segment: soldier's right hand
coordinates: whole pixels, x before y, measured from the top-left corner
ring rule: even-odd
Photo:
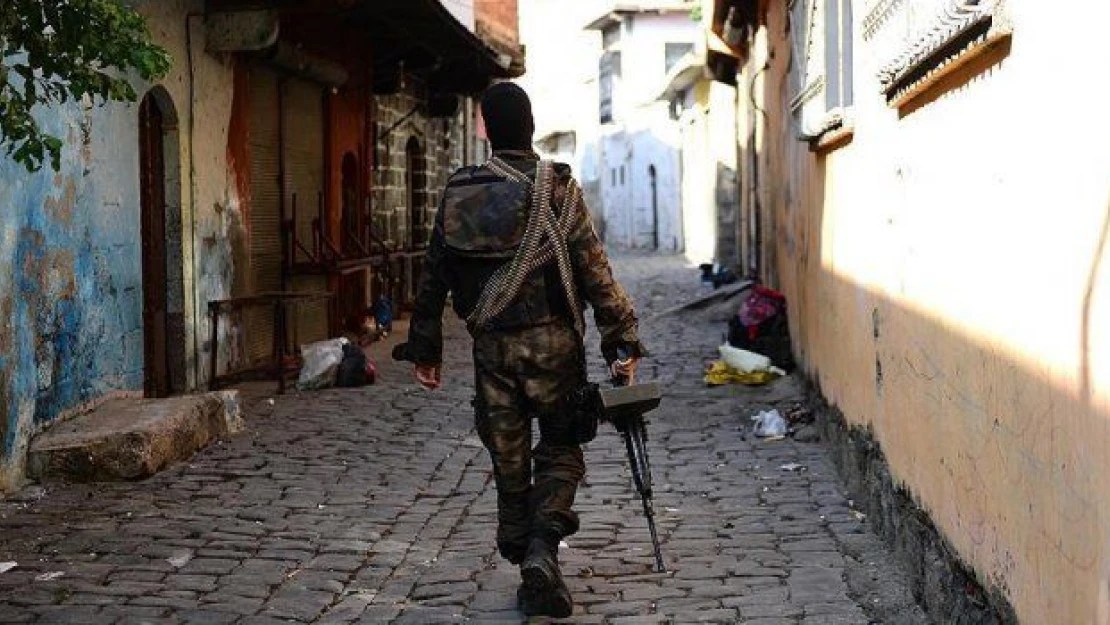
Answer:
[[[432,390],[436,389],[441,385],[442,375],[442,369],[441,365],[428,365],[416,364],[414,368],[414,374],[417,381],[426,388]]]
[[[633,357],[616,360],[610,366],[610,370],[611,376],[615,379],[623,379],[625,384],[633,384],[640,359]]]

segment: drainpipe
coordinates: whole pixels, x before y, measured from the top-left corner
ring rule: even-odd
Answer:
[[[750,278],[757,279],[762,278],[763,242],[763,221],[760,190],[760,179],[759,175],[760,163],[759,155],[756,150],[758,136],[761,120],[764,124],[767,119],[767,113],[759,105],[755,97],[755,85],[761,74],[768,70],[770,65],[768,60],[752,77],[749,86],[749,97],[752,113],[752,131],[750,137],[750,147],[752,176],[751,203],[752,214],[750,226],[752,235],[749,263],[751,273]],[[756,113],[762,115],[762,120],[756,117]]]

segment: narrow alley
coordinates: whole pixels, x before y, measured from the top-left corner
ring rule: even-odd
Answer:
[[[373,386],[262,398],[246,411],[246,431],[211,447],[189,461],[140,483],[29,487],[0,505],[0,561],[16,561],[17,567],[0,575],[0,623],[390,623],[522,622],[515,606],[516,570],[496,555],[493,542],[495,497],[488,458],[471,426],[471,374],[465,334],[458,323],[450,323],[444,389],[428,393],[412,383],[408,369],[387,361],[385,344],[376,353],[383,381]],[[657,489],[656,506],[668,573],[653,573],[649,539],[618,436],[607,426],[587,450],[588,475],[577,499],[583,526],[560,553],[577,608],[570,623],[701,623],[814,624],[926,623],[892,557],[849,501],[822,444],[752,439],[748,417],[759,409],[796,403],[801,392],[790,377],[758,389],[735,386],[707,388],[701,380],[705,361],[713,356],[723,328],[714,307],[673,313],[674,307],[705,293],[695,272],[675,257],[625,256],[617,261],[618,273],[638,302],[645,338],[653,352],[641,377],[663,381],[665,402],[650,418],[650,447]]]

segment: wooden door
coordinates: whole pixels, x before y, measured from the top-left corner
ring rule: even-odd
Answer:
[[[139,132],[141,215],[144,354],[144,392],[147,397],[163,397],[169,394],[169,374],[167,342],[167,294],[166,203],[164,148],[165,118],[154,97],[149,94],[141,101]]]

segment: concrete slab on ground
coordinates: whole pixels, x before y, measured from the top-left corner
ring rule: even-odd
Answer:
[[[187,459],[219,437],[238,430],[241,426],[237,391],[218,392],[161,399],[111,399],[88,413],[56,424],[33,438],[28,455],[28,475],[33,479],[44,480],[62,479],[75,482],[133,480],[149,476],[177,461]]]

